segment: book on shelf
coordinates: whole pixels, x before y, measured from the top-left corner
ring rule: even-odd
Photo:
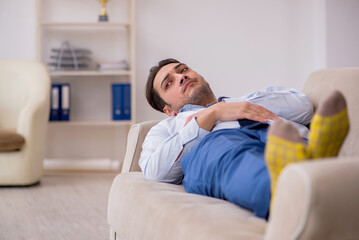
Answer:
[[[51,100],[50,121],[69,121],[70,119],[70,84],[68,83],[53,83],[51,87]]]
[[[112,119],[115,120],[131,120],[131,85],[127,83],[115,83],[117,84],[112,84]]]
[[[100,71],[106,71],[123,70],[128,70],[129,68],[129,66],[126,60],[121,60],[123,61],[119,61],[103,62],[98,62],[97,65],[97,69]]]
[[[67,84],[61,84],[61,110],[60,119],[63,121],[69,121],[70,117],[70,84],[66,83]]]
[[[51,89],[51,96],[50,103],[51,107],[50,112],[50,121],[59,121],[60,119],[60,85],[58,84],[52,84]]]

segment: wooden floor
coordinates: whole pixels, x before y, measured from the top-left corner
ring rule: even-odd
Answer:
[[[109,227],[106,220],[108,195],[115,174],[83,173],[74,173],[70,174],[57,174],[45,175],[42,179],[40,184],[30,187],[0,187],[0,240],[46,240],[83,240],[105,240],[109,239]]]

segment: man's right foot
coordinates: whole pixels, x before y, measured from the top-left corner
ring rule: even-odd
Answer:
[[[299,134],[298,130],[293,125],[288,122],[284,120],[277,120],[269,127],[267,135],[267,141],[265,151],[265,158],[271,181],[271,202],[270,211],[272,211],[275,197],[276,191],[277,180],[283,168],[289,164],[303,161],[308,158],[307,147],[303,139]]]

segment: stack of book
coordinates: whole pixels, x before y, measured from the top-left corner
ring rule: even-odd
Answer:
[[[126,60],[121,60],[123,61],[104,62],[99,62],[97,63],[97,67],[99,71],[109,71],[124,70],[128,70],[129,68],[129,66]]]
[[[51,102],[50,117],[49,121],[69,121],[70,119],[70,84],[66,83],[58,84],[53,83],[51,89]]]

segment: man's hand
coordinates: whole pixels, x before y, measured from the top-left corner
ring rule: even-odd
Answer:
[[[204,129],[210,132],[214,125],[218,121],[234,121],[240,119],[247,119],[262,122],[266,122],[269,120],[274,120],[278,118],[274,113],[258,105],[247,102],[241,102],[231,103],[219,102],[203,110],[188,117],[185,125],[196,116],[198,125],[203,129]]]
[[[260,122],[266,122],[269,120],[274,120],[278,118],[274,113],[261,106],[247,102],[240,102],[230,103],[220,102],[212,106],[217,108],[217,119],[221,121],[232,121],[240,119],[247,119]]]

